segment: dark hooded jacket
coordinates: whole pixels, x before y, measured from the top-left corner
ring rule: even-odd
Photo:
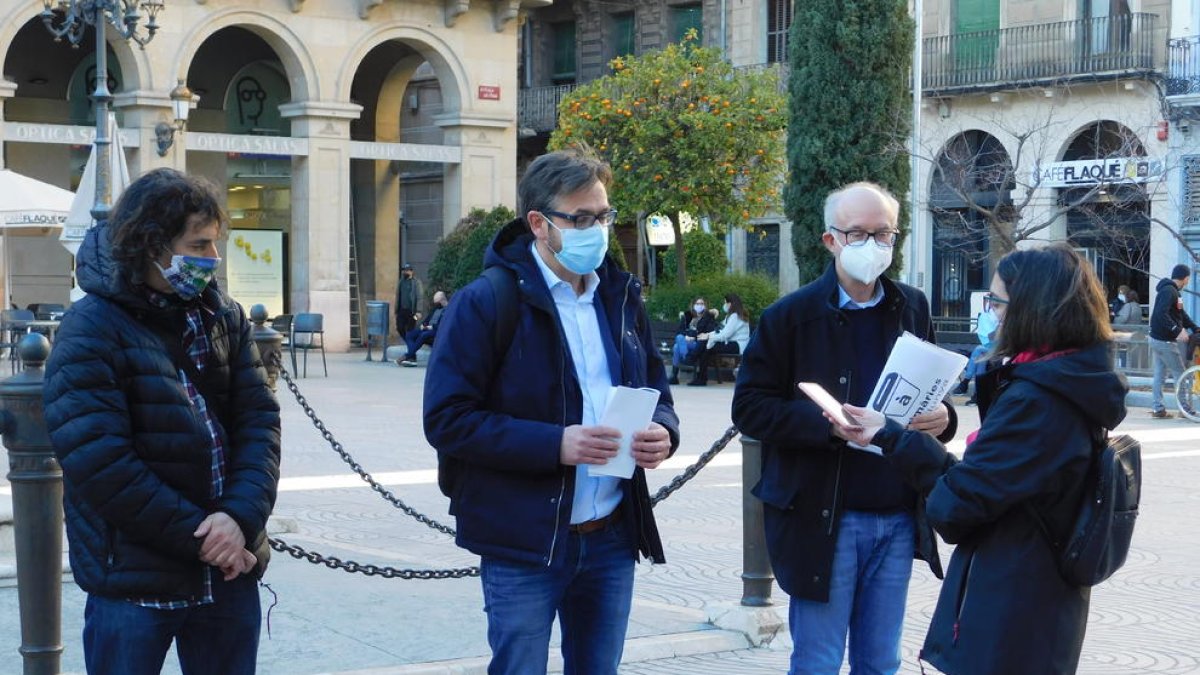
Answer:
[[[762,442],[762,476],[752,493],[763,502],[767,544],[774,572],[781,588],[791,596],[827,603],[835,548],[845,502],[842,478],[848,453],[861,453],[831,435],[831,425],[823,416],[820,408],[797,389],[797,382],[817,382],[839,400],[848,400],[851,382],[859,378],[860,362],[847,313],[838,307],[838,284],[835,265],[831,263],[821,277],[768,307],[742,358],[732,405],[732,419],[742,433]],[[906,330],[927,341],[936,340],[926,298],[918,289],[880,277],[884,290],[884,342],[887,351]],[[932,529],[925,521],[919,495],[915,510],[916,524],[915,556],[928,562],[936,577],[942,573]],[[950,423],[941,438],[953,439],[958,419],[949,405]]]
[[[1174,341],[1183,329],[1195,330],[1197,326],[1182,308],[1181,298],[1179,288],[1170,278],[1160,280],[1156,287],[1156,293],[1150,317],[1150,337],[1162,341]]]
[[[46,367],[45,419],[64,477],[64,508],[73,577],[83,590],[105,596],[195,600],[202,593],[205,565],[199,559],[201,541],[192,534],[206,516],[219,510],[234,518],[259,562],[256,572],[261,575],[269,556],[264,529],[276,497],[280,452],[280,416],[242,308],[210,283],[199,300],[212,312],[203,312],[211,350],[198,387],[218,421],[224,446],[226,472],[222,497],[211,499],[212,441],[204,420],[189,399],[166,341],[181,342],[185,324],[183,304],[158,308],[121,276],[111,254],[109,227],[103,223],[90,230],[77,256],[79,284],[89,295],[74,304],[64,317]]]
[[[530,251],[534,239],[523,219],[516,219],[499,232],[486,252],[485,267],[501,266],[515,275],[517,290],[517,317],[505,354],[496,353],[497,302],[489,281],[480,277],[459,291],[446,310],[427,370],[424,395],[424,428],[428,441],[439,452],[439,483],[451,500],[450,511],[457,519],[457,544],[477,554],[549,566],[564,549],[573,502],[576,468],[560,463],[560,449],[564,428],[583,421],[582,390],[552,296]],[[679,443],[679,426],[661,358],[654,344],[640,294],[641,284],[607,258],[597,271],[600,281],[594,298],[602,311],[601,330],[607,330],[611,339],[604,341],[613,385],[657,388],[661,395],[652,419],[670,432],[672,453]],[[656,562],[664,562],[662,546],[651,508],[644,469],[637,468],[631,479],[622,481],[621,511],[639,553]]]
[[[873,439],[913,486],[927,493],[927,515],[938,533],[955,547],[921,654],[922,658],[949,675],[1065,674],[1076,671],[1086,626],[1091,589],[1071,586],[1060,577],[1049,542],[1028,507],[1036,509],[1053,533],[1066,533],[1081,501],[1098,428],[1113,429],[1124,419],[1126,386],[1123,378],[1111,370],[1107,344],[1056,357],[997,368],[982,376],[978,383],[982,428],[959,462],[929,435],[906,432],[892,422]]]

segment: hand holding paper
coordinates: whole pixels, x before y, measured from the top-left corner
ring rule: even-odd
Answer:
[[[616,476],[630,479],[637,465],[632,450],[634,433],[646,431],[649,426],[661,393],[657,389],[643,388],[616,387],[612,390],[607,407],[601,421],[601,426],[615,429],[620,433],[619,446],[616,455],[603,464],[592,464],[587,468],[590,476]],[[650,442],[653,447],[658,441],[653,439],[655,432]]]

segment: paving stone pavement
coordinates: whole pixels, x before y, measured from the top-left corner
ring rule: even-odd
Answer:
[[[265,625],[260,650],[260,673],[395,675],[483,672],[487,648],[478,580],[404,581],[349,575],[276,554],[266,579],[280,600],[270,614],[270,637]],[[1122,430],[1138,434],[1146,452],[1144,507],[1130,563],[1113,580],[1095,589],[1080,674],[1200,673],[1200,576],[1193,567],[1200,551],[1193,517],[1200,503],[1200,424],[1149,419],[1145,409],[1134,408]],[[715,604],[737,602],[741,591],[741,447],[737,440],[692,482],[656,508],[669,562],[664,566],[639,565],[626,659],[622,674],[780,673],[787,670],[786,637],[780,637],[773,648],[750,649],[744,638],[708,624],[708,612]],[[284,415],[284,478],[274,523],[288,541],[362,562],[418,569],[473,565],[477,559],[453,546],[451,539],[404,516],[352,477],[285,390],[280,391]],[[299,386],[333,433],[358,460],[414,507],[452,526],[444,500],[433,481],[436,461],[421,432],[420,411],[424,368],[403,369],[389,363],[363,362],[364,352],[330,356],[330,377],[299,379]],[[694,458],[728,427],[732,385],[674,389],[685,436],[680,455]],[[915,658],[936,599],[939,584],[919,561],[915,564],[903,645],[903,673],[919,673]],[[64,670],[83,671],[79,637],[84,597],[71,582],[63,584]],[[16,588],[0,588],[0,675],[19,672]],[[652,489],[669,481],[687,462],[677,457],[670,466],[651,473]],[[978,425],[973,408],[961,407],[964,430]],[[779,612],[786,613],[786,599],[775,589]],[[171,657],[164,672],[179,672]],[[264,589],[264,608],[273,600]]]

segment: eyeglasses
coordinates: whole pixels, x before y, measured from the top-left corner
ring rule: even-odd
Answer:
[[[597,224],[603,227],[609,227],[614,223],[618,213],[617,209],[612,209],[598,214],[583,213],[579,214],[569,214],[551,210],[545,210],[540,212],[545,216],[554,216],[571,222],[574,228],[578,230],[586,230]]]
[[[1009,304],[1009,300],[1000,297],[994,294],[989,292],[984,296],[991,304],[1001,306],[1005,306]]]
[[[884,247],[892,247],[896,242],[899,232],[896,230],[881,230],[873,233],[862,230],[844,230],[834,227],[829,228],[843,234],[846,240],[846,245],[852,247],[864,245],[868,238],[873,238],[877,245]]]

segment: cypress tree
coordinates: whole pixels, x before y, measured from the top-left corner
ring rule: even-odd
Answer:
[[[914,24],[909,15],[906,0],[797,0],[789,37],[790,66],[789,95],[790,132],[786,141],[790,176],[784,195],[785,212],[793,224],[792,243],[802,285],[821,275],[830,259],[819,238],[824,229],[823,202],[831,191],[849,182],[867,180],[882,184],[894,193],[902,204],[899,225],[903,234],[908,230],[907,196],[911,171],[906,147],[911,129],[911,71]],[[901,248],[897,246],[892,271],[901,268]]]

